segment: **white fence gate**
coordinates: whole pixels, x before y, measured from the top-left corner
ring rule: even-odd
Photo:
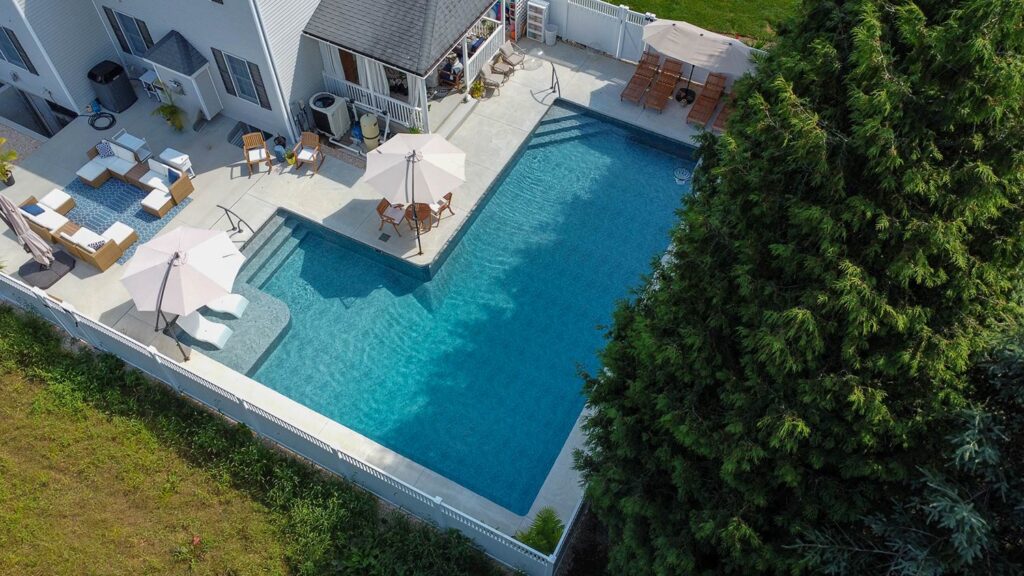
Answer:
[[[545,555],[444,503],[440,497],[432,496],[345,452],[341,446],[332,444],[303,429],[304,423],[289,421],[279,414],[293,414],[308,410],[298,405],[286,410],[280,406],[293,401],[284,397],[265,394],[252,394],[256,398],[262,398],[262,406],[212,383],[152,347],[147,347],[111,328],[79,313],[70,304],[57,301],[40,290],[31,288],[10,276],[0,272],[0,303],[6,302],[35,314],[56,325],[73,337],[99,350],[112,354],[183,394],[237,422],[243,423],[256,433],[317,464],[361,486],[385,500],[443,529],[454,528],[470,538],[488,554],[499,561],[533,576],[553,576],[562,548],[569,536],[569,529],[564,533],[555,554]]]
[[[600,0],[550,0],[549,23],[557,26],[559,31],[558,35],[564,39],[584,45],[623,60],[639,61],[644,49],[642,33],[644,23],[655,20],[655,15],[636,12],[625,6],[614,5]]]

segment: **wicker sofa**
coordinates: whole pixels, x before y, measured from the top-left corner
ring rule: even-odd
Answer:
[[[187,175],[176,169],[151,158],[148,162],[148,171],[139,178],[139,184],[150,191],[142,203],[142,207],[146,212],[161,218],[165,215],[176,205],[180,203],[194,191],[194,187]]]
[[[116,222],[101,234],[84,227],[77,227],[78,230],[61,232],[57,239],[59,244],[69,253],[77,259],[91,265],[101,271],[107,270],[122,257],[127,249],[140,239],[134,229],[120,222]]]

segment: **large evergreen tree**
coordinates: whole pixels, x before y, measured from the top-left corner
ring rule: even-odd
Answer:
[[[589,447],[578,459],[592,504],[611,532],[613,574],[789,574],[810,571],[797,544],[815,528],[855,524],[890,502],[947,447],[938,423],[967,404],[969,362],[1004,324],[1017,320],[1024,238],[1024,0],[804,0],[799,17],[785,28],[754,76],[736,84],[737,105],[725,136],[703,138],[694,188],[673,238],[671,257],[658,264],[646,289],[618,310],[603,357],[604,369],[586,383],[593,414],[586,423]]]

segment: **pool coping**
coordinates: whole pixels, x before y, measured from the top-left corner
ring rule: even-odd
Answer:
[[[568,433],[526,515],[519,515],[470,489],[306,406],[302,406],[326,420],[325,429],[333,425],[338,427],[330,436],[345,439],[344,445],[350,453],[432,496],[439,496],[456,508],[509,535],[527,528],[531,520],[541,508],[550,506],[561,512],[569,511],[569,516],[563,519],[567,526],[572,523],[584,495],[579,474],[574,467],[574,452],[584,447],[585,437],[581,427],[588,413],[586,403]],[[268,232],[267,227],[280,224],[277,216],[292,217],[341,237],[363,257],[370,257],[396,271],[429,282],[446,262],[453,251],[521,158],[551,108],[557,105],[590,115],[633,133],[640,134],[660,144],[681,147],[672,151],[660,150],[680,157],[683,161],[695,163],[693,156],[697,149],[694,145],[637,126],[560,97],[551,102],[477,201],[469,210],[469,214],[426,266],[417,264],[379,249],[295,210],[278,206],[241,247],[242,252],[249,249],[252,243]],[[235,373],[269,388],[253,378],[250,374]]]

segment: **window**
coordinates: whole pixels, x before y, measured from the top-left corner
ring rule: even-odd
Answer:
[[[225,53],[225,55],[230,72],[238,96],[255,103],[258,103],[257,93],[249,71],[247,62]]]
[[[271,108],[259,67],[255,64],[217,49],[211,48],[223,82],[225,90],[229,95],[235,96],[256,104],[269,110]]]
[[[154,44],[147,26],[144,21],[113,10],[104,6],[103,9],[121,48],[125,52],[137,56],[143,56]]]
[[[12,64],[28,71],[33,74],[38,74],[13,31],[7,28],[0,28],[0,58],[7,61]]]

